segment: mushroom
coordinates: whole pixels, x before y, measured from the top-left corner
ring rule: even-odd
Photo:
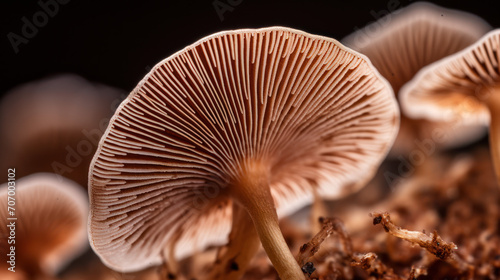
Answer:
[[[472,44],[492,28],[487,23],[475,15],[455,10],[446,9],[433,4],[422,2],[418,2],[390,14],[344,38],[342,42],[347,46],[366,55],[381,74],[389,81],[398,99],[401,87],[411,79],[424,66],[463,49]],[[484,135],[486,131],[484,127],[471,124],[459,126],[446,122],[433,122],[423,119],[412,119],[402,113],[400,130],[390,155],[406,154],[419,147],[423,141],[433,141],[435,146],[439,148],[448,148],[457,147],[475,141]],[[444,134],[449,137],[436,137],[435,134]]]
[[[88,247],[87,226],[88,208],[87,195],[81,186],[67,179],[62,179],[55,174],[45,173],[38,173],[3,184],[0,188],[0,218],[10,226],[0,226],[0,236],[5,237],[0,248],[0,253],[3,259],[7,256],[7,262],[1,261],[0,278],[5,279],[10,275],[17,274],[24,275],[26,279],[34,279],[34,277],[52,277],[72,260],[84,252]],[[7,269],[13,265],[14,274]],[[9,242],[5,242],[8,238]]]
[[[488,33],[475,43],[462,51],[438,61],[422,69],[411,82],[401,89],[401,102],[402,108],[410,116],[420,118],[427,118],[434,121],[451,121],[466,124],[480,124],[487,125],[490,121],[490,145],[495,171],[500,186],[500,64],[500,28]]]
[[[389,85],[377,72],[366,57],[346,48],[335,40],[284,27],[272,27],[221,32],[202,39],[157,64],[119,107],[103,137],[91,165],[89,177],[90,211],[89,233],[92,247],[106,265],[118,271],[134,271],[164,261],[165,254],[182,258],[211,245],[225,244],[233,220],[230,243],[222,259],[228,261],[225,279],[238,279],[256,249],[254,241],[258,238],[282,279],[303,279],[304,275],[285,243],[278,224],[278,216],[282,217],[311,202],[314,187],[324,198],[336,198],[356,190],[371,177],[393,142],[399,122],[398,107]],[[167,249],[173,250],[174,254],[161,253]],[[241,230],[249,225],[256,230]]]
[[[100,139],[114,110],[122,100],[120,90],[105,86],[91,83],[78,76],[70,74],[64,74],[26,84],[10,90],[0,103],[0,153],[3,157],[0,161],[0,167],[4,170],[11,167],[17,167],[18,177],[22,177],[37,172],[52,172],[71,179],[86,187],[88,180],[88,167]]]

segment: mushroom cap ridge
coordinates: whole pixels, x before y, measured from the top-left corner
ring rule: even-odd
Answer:
[[[440,121],[454,121],[458,120],[463,124],[472,124],[487,125],[490,118],[487,107],[477,98],[485,98],[486,92],[481,92],[491,86],[500,86],[499,56],[500,48],[500,29],[495,29],[486,34],[475,43],[459,52],[435,62],[425,67],[408,83],[401,89],[401,106],[403,111],[412,117]]]
[[[487,22],[475,15],[462,11],[447,8],[426,2],[416,2],[385,16],[355,32],[343,38],[341,42],[347,46],[368,56],[381,75],[388,79],[398,99],[403,85],[412,80],[421,68],[436,61],[459,51],[474,43],[493,28]],[[431,139],[436,131],[443,131],[448,136],[436,142],[437,148],[442,149],[455,148],[477,140],[486,134],[485,126],[475,124],[456,126],[449,122],[441,122],[409,118],[402,110],[400,131],[391,151],[388,157],[393,157],[409,153],[418,148],[416,142]]]

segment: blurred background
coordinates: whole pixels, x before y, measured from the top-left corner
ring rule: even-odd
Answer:
[[[30,139],[45,138],[39,143],[37,159],[49,158],[42,167],[27,168],[25,159],[15,163],[14,157],[20,158],[19,154],[9,155],[1,149],[0,167],[22,165],[20,176],[42,171],[63,174],[86,187],[86,169],[92,157],[99,135],[83,137],[82,128],[92,133],[92,129],[98,128],[103,133],[107,124],[101,121],[110,117],[117,105],[158,62],[205,36],[225,30],[274,26],[286,26],[329,37],[339,40],[391,12],[417,1],[404,0],[300,1],[211,0],[203,1],[102,1],[98,3],[78,0],[15,1],[11,0],[0,3],[2,45],[0,59],[0,98],[18,86],[34,81],[42,80],[60,74],[71,73],[96,84],[85,86],[96,96],[105,94],[101,91],[111,91],[106,100],[98,102],[99,106],[82,105],[76,96],[85,96],[76,92],[75,97],[67,96],[68,101],[60,100],[59,105],[49,101],[44,110],[39,106],[40,102],[17,93],[19,105],[25,99],[31,99],[33,106],[43,110],[37,116],[45,116],[47,111],[53,111],[55,119],[68,119],[68,124],[52,124],[39,130],[50,132]],[[29,105],[25,104],[16,107],[4,101],[3,115],[8,124],[0,125],[3,134],[12,138],[0,137],[0,146],[9,148],[10,154],[19,153],[10,147],[16,144],[27,154],[26,158],[34,158],[35,152],[26,150],[19,136],[24,132],[6,130],[18,128],[38,114],[28,112]],[[499,7],[500,1],[431,1],[440,6],[469,12],[482,18],[495,28],[500,27]],[[76,150],[82,138],[91,142],[93,150],[77,152],[76,158],[67,158],[72,152],[66,148]],[[55,135],[49,131],[60,131],[63,125],[75,127],[74,139],[66,139],[68,134]],[[94,120],[79,120],[86,123],[74,126],[75,114],[94,116]],[[68,82],[74,88],[82,88],[86,81]],[[40,149],[46,143],[53,143],[53,150]],[[50,106],[57,108],[66,107],[66,112],[55,113],[58,109],[50,110]],[[57,171],[53,165],[54,161],[62,164]],[[487,146],[486,135],[479,143]],[[79,168],[75,170],[71,164],[72,159]],[[78,156],[82,156],[83,164],[79,164]],[[38,96],[45,96],[42,89]],[[89,115],[89,109],[97,113]],[[15,118],[21,125],[12,122]],[[24,140],[30,143],[34,140]]]
[[[254,28],[279,25],[300,29],[310,33],[328,36],[338,40],[382,16],[389,11],[406,6],[416,1],[404,0],[294,1],[217,0],[195,1],[106,1],[58,0],[58,10],[45,20],[42,15],[37,19],[40,27],[27,38],[14,47],[7,34],[14,33],[22,37],[25,16],[32,24],[34,15],[43,10],[38,1],[23,1],[7,0],[0,3],[2,44],[0,58],[1,75],[0,95],[17,85],[53,74],[68,72],[78,74],[89,80],[130,91],[156,63],[177,51],[203,37],[219,31],[240,28]],[[430,1],[441,6],[470,12],[483,18],[495,28],[500,28],[499,1],[451,1]],[[40,3],[52,2],[45,0]]]

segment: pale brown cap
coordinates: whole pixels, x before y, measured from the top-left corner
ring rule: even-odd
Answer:
[[[12,234],[9,227],[4,226],[0,227],[0,236],[14,236],[15,244],[15,259],[16,269],[32,276],[39,274],[54,275],[68,263],[88,249],[87,226],[88,204],[87,196],[83,188],[74,182],[51,173],[38,173],[11,181],[0,186],[0,217],[6,224],[15,223],[14,234]],[[3,260],[10,251],[10,246],[3,242],[0,249]],[[2,262],[2,271],[7,263]]]
[[[461,50],[472,44],[491,29],[490,25],[477,16],[464,12],[445,8],[426,2],[417,2],[390,14],[344,38],[342,42],[348,46],[368,56],[381,75],[389,81],[398,99],[401,87],[412,79],[421,68],[429,64]],[[453,124],[454,130],[447,129],[451,127],[450,123],[444,122],[439,123],[426,121],[421,119],[411,119],[402,112],[401,121],[401,128],[391,153],[393,155],[410,152],[414,149],[418,149],[416,142],[431,139],[436,131],[443,131],[448,137],[435,144],[442,148],[454,147],[478,139],[486,133],[485,129],[476,125],[468,125],[461,127]]]
[[[439,121],[453,121],[465,124],[476,124],[487,125],[490,117],[487,106],[482,102],[488,98],[488,94],[499,94],[492,89],[500,87],[499,55],[500,51],[500,29],[496,29],[483,36],[479,41],[460,52],[436,62],[422,69],[414,79],[401,90],[401,101],[402,107],[409,116]]]
[[[312,201],[313,187],[326,198],[336,198],[353,191],[372,176],[389,149],[397,132],[399,120],[398,106],[388,83],[378,73],[366,57],[346,48],[335,40],[283,27],[272,27],[254,30],[250,29],[222,32],[206,37],[157,64],[122,104],[112,119],[91,165],[89,184],[91,208],[89,227],[91,245],[105,264],[116,270],[133,271],[162,262],[161,250],[174,245],[176,257],[181,258],[212,244],[226,243],[231,221],[231,183],[241,175],[243,161],[255,158],[271,167],[271,190],[279,216],[285,215]]]
[[[431,63],[461,50],[474,43],[491,29],[490,25],[480,18],[472,14],[456,10],[449,9],[425,2],[417,2],[390,14],[346,37],[342,41],[345,45],[366,55],[377,69],[389,82],[397,95],[402,86],[413,78],[416,73],[423,67]]]

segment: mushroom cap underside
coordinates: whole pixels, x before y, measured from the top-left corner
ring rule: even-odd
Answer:
[[[401,100],[402,108],[409,116],[441,121],[453,121],[465,124],[476,124],[485,125],[489,123],[489,115],[487,107],[483,102],[492,94],[499,94],[498,89],[500,85],[500,28],[488,33],[474,44],[459,52],[425,67],[416,75],[414,79],[401,90]]]
[[[227,241],[231,220],[231,184],[244,174],[246,160],[263,162],[269,169],[271,190],[279,215],[286,215],[311,201],[313,187],[326,197],[335,198],[354,190],[371,177],[393,142],[398,126],[399,114],[397,105],[389,85],[375,70],[366,57],[344,47],[335,40],[283,27],[248,29],[217,33],[201,40],[157,64],[120,106],[103,137],[90,169],[89,189],[91,208],[89,227],[91,245],[105,264],[116,270],[125,271],[137,270],[162,262],[162,250],[174,246],[175,257],[181,258],[212,244],[222,244]]]
[[[425,2],[417,2],[387,15],[380,19],[346,37],[341,41],[347,46],[366,55],[381,74],[388,80],[397,96],[401,87],[413,78],[416,73],[423,67],[429,64],[463,49],[474,43],[490,30],[491,26],[479,17],[469,13],[457,10],[449,9]]]

